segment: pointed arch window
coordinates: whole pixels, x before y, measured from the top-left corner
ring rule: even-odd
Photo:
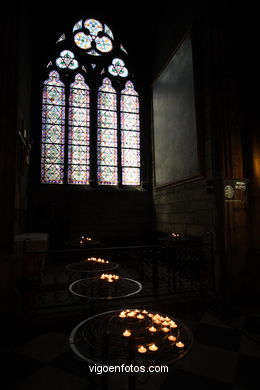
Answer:
[[[90,151],[89,138],[89,124],[90,120],[89,103],[89,86],[85,83],[84,78],[80,73],[75,76],[75,81],[70,85],[68,125],[68,183],[73,184],[89,184]]]
[[[138,93],[134,90],[134,86],[131,81],[127,81],[125,87],[121,93],[121,151],[122,159],[121,163],[122,167],[122,185],[138,185],[140,182],[140,130],[139,107],[139,100]]]
[[[51,71],[48,79],[44,82],[43,93],[42,116],[42,141],[41,164],[41,179],[42,183],[61,184],[63,183],[64,173],[64,155],[65,133],[65,89],[64,85],[60,80],[58,71]]]
[[[97,159],[98,163],[98,170],[97,174],[98,178],[98,184],[117,185],[118,181],[118,171],[117,167],[118,163],[117,144],[118,131],[117,120],[117,96],[116,91],[113,87],[109,78],[105,78],[102,85],[99,89],[98,96],[98,126],[97,130],[98,134],[98,155]]]
[[[104,186],[141,186],[140,131],[140,118],[139,95],[135,87],[132,73],[128,66],[128,53],[121,43],[117,42],[111,29],[106,25],[95,19],[87,19],[81,18],[72,28],[61,35],[56,41],[57,55],[48,62],[47,69],[49,74],[43,84],[41,160],[41,184],[58,184]]]

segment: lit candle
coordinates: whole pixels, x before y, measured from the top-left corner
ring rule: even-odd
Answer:
[[[169,338],[168,339],[171,341],[176,341],[176,337],[172,335],[171,335],[167,337]]]
[[[164,321],[163,320],[162,325],[167,326],[169,325],[167,321]]]
[[[184,346],[184,344],[180,341],[176,343],[176,346],[179,348],[183,348]]]
[[[145,310],[143,310],[142,313],[147,314],[149,313]]]
[[[137,317],[139,319],[143,319],[145,317],[141,314],[138,314]]]
[[[169,328],[165,327],[164,328],[163,326],[162,331],[166,333],[169,332]]]
[[[140,353],[144,353],[148,350],[143,346],[141,346],[138,348],[138,352]]]
[[[149,331],[151,332],[155,332],[158,330],[153,326],[149,328]]]
[[[173,328],[177,328],[177,324],[173,321],[170,322],[170,327]]]
[[[99,277],[101,278],[99,279],[106,280],[111,283],[112,282],[115,280],[118,280],[119,278],[119,276],[117,275],[107,274],[103,274]]]
[[[123,336],[127,337],[131,336],[131,331],[127,330],[126,329],[123,333]]]
[[[126,315],[129,317],[135,317],[136,313],[133,311],[129,313]]]
[[[154,344],[153,344],[149,346],[149,350],[154,351],[158,350],[158,347]]]
[[[161,324],[161,321],[159,319],[156,319],[155,318],[154,323],[159,324]]]
[[[123,310],[119,315],[120,318],[125,318],[126,316],[125,312]]]

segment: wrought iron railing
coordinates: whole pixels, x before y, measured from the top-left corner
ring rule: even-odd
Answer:
[[[23,311],[31,312],[43,309],[62,307],[67,308],[83,303],[69,293],[69,285],[75,280],[85,277],[79,272],[71,272],[67,270],[66,265],[92,256],[104,258],[119,264],[117,271],[121,276],[131,278],[140,282],[143,287],[141,293],[134,299],[143,298],[158,298],[163,296],[190,293],[196,293],[202,295],[206,295],[215,290],[213,238],[211,232],[202,237],[165,237],[153,245],[102,247],[83,247],[78,249],[53,250],[42,252],[30,252],[25,250],[23,255],[27,270],[22,279],[17,282],[22,298]]]

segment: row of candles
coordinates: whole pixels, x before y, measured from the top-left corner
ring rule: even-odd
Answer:
[[[80,242],[80,244],[83,244],[87,242],[85,241],[89,241],[93,240],[89,237],[82,236]]]
[[[90,262],[97,263],[105,264],[108,264],[109,262],[110,261],[106,260],[100,258],[90,257],[92,258],[88,258],[84,261]]]
[[[177,328],[177,324],[169,317],[164,317],[158,314],[149,313],[148,311],[144,310],[137,310],[139,309],[131,310],[128,309],[120,312],[119,317],[124,319],[127,318],[135,318],[139,320],[144,319],[146,315],[151,318],[154,324],[160,325],[162,326],[160,330],[166,333],[170,332],[171,328]],[[158,346],[154,344],[148,345],[148,349],[153,352],[158,350]],[[123,333],[123,337],[130,337],[132,334],[132,330],[126,329]],[[147,348],[142,345],[137,348],[139,353],[147,353]],[[153,325],[148,328],[151,335],[159,330]],[[168,335],[168,340],[172,342],[176,342],[176,336],[172,335]],[[175,346],[180,349],[184,347],[184,342],[178,341]]]
[[[114,280],[119,280],[119,275],[111,274],[105,274],[103,273],[99,278],[99,279],[104,280],[110,283],[116,281]]]

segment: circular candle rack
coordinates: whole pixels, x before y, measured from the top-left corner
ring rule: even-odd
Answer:
[[[102,279],[98,276],[78,280],[72,283],[69,287],[70,292],[75,295],[82,298],[90,300],[107,300],[127,298],[137,294],[142,290],[142,285],[135,280],[128,278],[124,278],[120,277],[112,282],[111,283],[104,279]]]
[[[193,337],[191,332],[182,322],[177,319],[164,314],[135,309],[121,309],[123,310],[110,311],[92,316],[78,324],[73,330],[70,335],[70,347],[77,358],[92,364],[109,365],[134,363],[136,365],[142,365],[146,366],[155,365],[170,364],[186,355],[191,348],[193,341]],[[154,333],[148,330],[153,327],[157,329]],[[161,328],[167,328],[170,329],[166,332]]]
[[[66,265],[66,269],[69,271],[84,273],[100,273],[105,272],[112,271],[118,268],[119,264],[114,262],[112,262],[102,263],[102,262],[82,260],[78,262],[72,263]]]

